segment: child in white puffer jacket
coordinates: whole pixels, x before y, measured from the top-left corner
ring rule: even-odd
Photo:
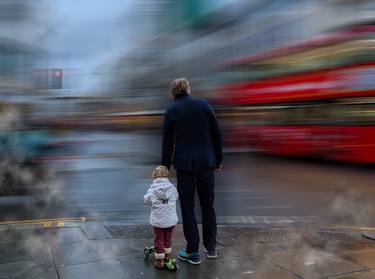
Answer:
[[[154,268],[163,269],[165,262],[169,260],[172,249],[171,245],[172,243],[172,233],[175,225],[177,224],[178,220],[176,209],[176,202],[178,198],[178,193],[174,185],[169,180],[169,170],[164,166],[157,166],[152,175],[153,183],[148,190],[146,195],[144,197],[144,202],[151,205],[150,223],[154,228],[155,238],[154,242],[155,250],[155,257]]]

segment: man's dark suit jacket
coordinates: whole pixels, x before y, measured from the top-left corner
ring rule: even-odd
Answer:
[[[177,95],[174,104],[166,111],[164,121],[162,151],[162,165],[169,168],[172,162],[176,170],[186,170],[188,171],[197,169],[214,167],[220,165],[222,161],[222,143],[221,134],[215,114],[211,106],[206,100],[190,96],[189,94]]]

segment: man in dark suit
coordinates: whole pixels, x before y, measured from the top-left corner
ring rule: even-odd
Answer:
[[[164,121],[162,151],[162,164],[169,169],[172,162],[177,172],[177,188],[179,193],[184,233],[187,243],[186,250],[179,251],[179,258],[194,264],[200,264],[199,245],[199,234],[194,210],[195,190],[198,194],[202,213],[203,242],[207,258],[217,258],[216,243],[217,226],[214,205],[214,170],[220,171],[222,167],[222,145],[221,134],[215,114],[209,103],[205,100],[191,96],[189,83],[186,79],[182,78],[172,81],[171,93],[175,100],[174,104],[166,111]]]

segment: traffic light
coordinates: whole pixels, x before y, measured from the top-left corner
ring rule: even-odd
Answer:
[[[50,82],[51,80],[50,87],[52,89],[62,89],[62,77],[63,73],[62,69],[52,69],[50,75]]]

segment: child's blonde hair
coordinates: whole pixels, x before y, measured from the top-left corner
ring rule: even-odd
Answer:
[[[164,166],[160,165],[156,167],[153,171],[152,175],[152,179],[163,178],[168,178],[169,176],[169,170]]]

